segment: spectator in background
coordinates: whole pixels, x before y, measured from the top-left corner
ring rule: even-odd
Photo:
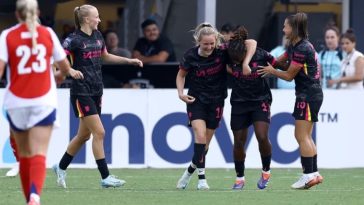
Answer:
[[[172,42],[165,36],[160,34],[160,31],[157,24],[155,20],[151,19],[146,19],[141,25],[143,32],[144,37],[138,39],[136,43],[132,53],[132,57],[140,59],[144,63],[154,63],[171,62],[175,62],[176,60],[175,54]]]
[[[363,54],[355,49],[356,45],[356,37],[352,29],[348,29],[341,37],[341,43],[343,51],[346,53],[345,57],[342,62],[342,66],[341,69],[342,75],[340,78],[331,80],[328,81],[328,85],[331,86],[337,84],[336,88],[341,89],[358,89],[363,90],[364,66],[364,58]]]
[[[116,31],[112,30],[107,30],[106,32],[105,30],[104,36],[106,47],[109,53],[119,56],[130,58],[131,56],[131,55],[130,51],[124,48],[119,47],[119,39],[117,34]]]
[[[228,42],[234,34],[235,29],[236,31],[237,26],[230,23],[225,23],[221,28],[220,32],[223,36],[224,42]]]
[[[68,24],[64,24],[62,28],[62,31],[63,33],[61,37],[61,43],[63,43],[63,42],[68,36],[70,34],[74,32],[75,28],[74,26]]]
[[[330,26],[325,29],[325,48],[321,51],[319,53],[319,57],[318,59],[321,65],[322,89],[329,88],[333,88],[337,87],[333,85],[328,85],[327,81],[333,79],[337,79],[341,77],[341,62],[343,58],[342,53],[339,46],[340,31],[339,30],[336,26]]]
[[[275,58],[277,59],[280,56],[286,51],[287,47],[287,40],[285,36],[283,36],[281,45],[279,45],[272,50],[271,50],[270,54]],[[293,89],[295,88],[295,84],[294,81],[288,81],[278,78],[277,79],[276,84],[278,89]]]

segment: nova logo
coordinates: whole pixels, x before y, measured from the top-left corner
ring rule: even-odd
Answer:
[[[175,112],[162,117],[155,125],[152,132],[152,145],[156,153],[163,159],[171,163],[180,164],[190,162],[193,150],[193,134],[191,129],[186,126],[187,118],[186,113],[179,112]],[[104,141],[105,153],[107,162],[112,163],[112,142],[113,138],[111,135],[116,127],[121,126],[125,127],[129,134],[129,164],[145,164],[145,135],[143,123],[139,117],[131,113],[124,113],[116,116],[109,114],[102,114],[101,117],[106,133]],[[272,116],[269,135],[272,146],[272,160],[278,163],[285,164],[292,163],[300,157],[298,149],[288,152],[281,148],[278,139],[279,130],[286,125],[290,125],[294,126],[294,120],[290,113],[279,113]],[[191,143],[185,150],[179,151],[173,150],[169,145],[167,141],[167,134],[170,129],[176,125],[183,126],[190,130]],[[233,163],[232,152],[233,143],[228,131],[229,127],[226,126],[226,122],[222,119],[220,126],[216,131],[216,140],[224,158],[227,163]],[[72,109],[70,109],[70,140],[76,135],[78,127],[78,119],[74,117]],[[82,164],[86,162],[86,150],[84,146],[75,157],[72,163],[80,163]],[[253,129],[250,127],[246,146],[247,150],[253,135]],[[313,138],[316,142],[316,129],[314,126],[313,133]],[[294,139],[294,132],[290,135]]]

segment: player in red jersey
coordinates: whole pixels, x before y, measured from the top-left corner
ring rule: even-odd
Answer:
[[[83,76],[81,72],[71,69],[66,59],[66,55],[58,39],[53,31],[49,28],[39,25],[37,21],[38,17],[38,4],[36,0],[18,0],[16,3],[16,14],[19,24],[3,31],[0,37],[0,79],[6,67],[7,71],[7,80],[8,84],[5,92],[4,101],[4,108],[12,130],[17,147],[19,157],[20,177],[25,198],[28,204],[40,204],[40,197],[46,174],[46,155],[53,125],[56,119],[57,97],[54,75],[51,65],[51,59],[55,61],[60,69],[56,74],[56,79],[62,79],[66,75],[70,75],[74,78],[82,78]]]

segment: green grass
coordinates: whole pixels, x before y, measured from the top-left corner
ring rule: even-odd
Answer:
[[[196,191],[197,176],[194,177],[186,190],[175,190],[176,182],[183,171],[182,169],[112,169],[112,173],[127,181],[126,185],[121,188],[102,189],[99,185],[99,175],[97,169],[69,169],[67,179],[68,189],[61,189],[55,185],[55,175],[49,170],[41,199],[43,205],[105,205],[121,204],[140,205],[156,204],[161,205],[181,205],[206,204],[210,205],[221,204],[227,205],[244,204],[311,204],[364,204],[364,169],[323,169],[319,171],[325,178],[324,183],[309,190],[291,190],[290,186],[300,175],[300,169],[273,169],[273,174],[269,187],[265,190],[257,190],[256,185],[260,170],[252,169],[246,170],[247,183],[243,191],[232,191],[231,187],[235,178],[233,169],[207,169],[207,178],[211,189],[207,191]],[[25,204],[20,187],[19,177],[13,178],[0,177],[0,204],[8,205],[17,204]],[[0,176],[5,176],[6,169],[0,169]]]

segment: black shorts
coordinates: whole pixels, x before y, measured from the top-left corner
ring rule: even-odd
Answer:
[[[75,95],[71,95],[71,103],[73,107],[74,112],[76,117],[79,118],[88,116],[96,114],[101,115],[101,108],[102,100],[102,96],[85,96]]]
[[[296,120],[304,120],[308,121],[317,122],[318,120],[318,114],[323,101],[324,100],[312,101],[308,102],[304,99],[302,99],[296,98],[296,100],[293,114],[292,115],[295,119]]]
[[[191,126],[191,122],[194,120],[200,119],[205,121],[206,123],[206,128],[211,129],[215,129],[218,127],[223,115],[224,101],[218,103],[206,104],[201,103],[197,98],[192,104],[187,104],[187,112],[189,119],[189,126]]]
[[[270,108],[271,102],[263,101],[258,101],[256,102],[250,102],[232,103],[230,126],[232,130],[240,130],[246,128],[247,128],[255,122],[260,121],[270,123],[271,115]]]

